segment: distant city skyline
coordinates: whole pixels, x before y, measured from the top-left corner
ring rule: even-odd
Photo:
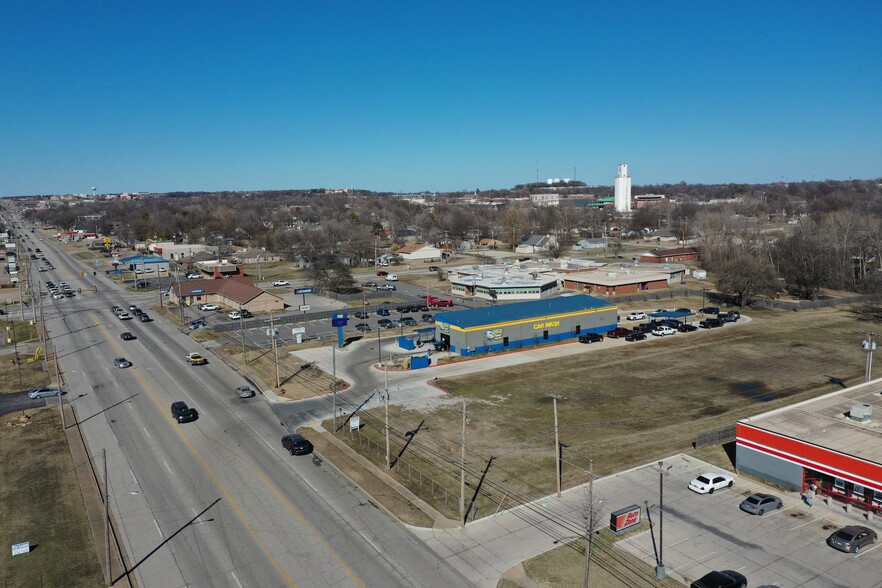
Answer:
[[[696,0],[670,4],[639,2],[624,6],[573,2],[447,3],[443,7],[393,3],[302,4],[271,0],[252,6],[234,2],[117,4],[85,0],[74,4],[14,3],[4,10],[6,29],[0,39],[4,92],[0,118],[0,196],[81,193],[97,193],[345,188],[397,192],[505,189],[528,182],[550,178],[573,178],[593,186],[613,186],[617,163],[627,162],[634,186],[679,182],[712,184],[865,179],[882,177],[882,64],[882,12],[872,3],[831,4],[826,2],[714,4]]]

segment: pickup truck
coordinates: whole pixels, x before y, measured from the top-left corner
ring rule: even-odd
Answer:
[[[614,329],[607,332],[606,337],[609,338],[617,338],[624,337],[631,333],[631,330],[623,327],[618,327]]]

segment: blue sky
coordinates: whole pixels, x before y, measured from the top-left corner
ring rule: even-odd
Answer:
[[[628,161],[634,185],[662,182],[745,182],[882,177],[882,11],[876,3],[789,2],[449,2],[441,3],[242,1],[7,1],[0,6],[0,195],[135,191],[225,190],[344,187],[399,191],[505,188],[535,180],[537,159],[540,177],[575,177],[590,184],[612,184],[618,162]]]

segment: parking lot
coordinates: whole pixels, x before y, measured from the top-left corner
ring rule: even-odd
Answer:
[[[704,471],[725,471],[685,455],[678,455],[665,462],[664,469],[673,464],[664,481],[663,562],[668,573],[689,583],[711,570],[732,569],[746,575],[750,586],[805,587],[827,588],[882,587],[882,541],[867,547],[857,555],[839,552],[827,546],[825,540],[833,532],[845,525],[864,525],[882,533],[882,524],[868,520],[860,513],[846,513],[836,506],[828,506],[816,499],[812,508],[803,504],[798,494],[767,487],[758,482],[738,476],[732,488],[724,488],[711,494],[699,495],[687,489],[688,482]],[[640,505],[648,499],[658,542],[659,473],[657,467],[647,466],[610,477],[615,480],[615,504],[609,504],[611,511],[626,505],[625,497]],[[747,514],[738,508],[741,501],[754,492],[767,492],[783,498],[783,508],[759,516]],[[647,530],[618,542],[617,546],[637,556],[652,567],[656,566],[651,534]]]

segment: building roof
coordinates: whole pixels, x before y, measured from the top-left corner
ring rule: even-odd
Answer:
[[[185,297],[201,290],[200,294],[219,294],[238,303],[244,304],[265,293],[270,296],[278,297],[252,285],[251,280],[246,277],[232,277],[225,279],[203,279],[189,280],[179,283],[175,282],[171,285],[171,289],[176,295],[180,296],[178,288],[179,284]]]
[[[642,255],[648,256],[663,257],[685,255],[696,255],[700,253],[699,249],[692,247],[686,247],[684,248],[662,249],[654,249]]]
[[[880,464],[882,463],[882,380],[878,379],[866,383],[836,391],[826,395],[739,421],[756,427]],[[856,404],[869,404],[872,408],[872,417],[866,422],[858,422],[848,417],[851,407]]]
[[[590,310],[607,309],[615,309],[616,306],[602,299],[586,295],[576,295],[540,300],[498,305],[436,314],[435,318],[436,322],[440,322],[464,328],[481,327],[516,321],[545,319],[558,315]]]
[[[427,248],[437,249],[437,247],[424,243],[411,243],[406,245],[395,251],[396,254],[406,254],[413,253],[422,249]]]
[[[519,244],[521,246],[546,247],[548,246],[553,242],[553,237],[549,235],[530,235]]]
[[[568,281],[609,286],[613,286],[656,281],[663,281],[667,282],[670,277],[668,273],[660,272],[619,270],[620,271],[587,271],[568,274],[563,278]]]
[[[168,260],[157,256],[139,255],[119,259],[120,263],[128,265],[131,264],[145,264],[168,263]]]

